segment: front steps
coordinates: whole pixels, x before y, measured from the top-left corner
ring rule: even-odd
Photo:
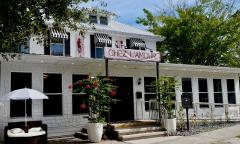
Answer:
[[[139,139],[152,138],[154,137],[165,136],[165,132],[163,128],[161,128],[160,124],[159,124],[155,121],[133,121],[129,122],[121,123],[110,124],[111,128],[111,134],[113,134],[114,139],[120,140],[121,141],[125,141]]]
[[[112,139],[122,141],[134,140],[139,139],[143,139],[157,137],[162,137],[166,135],[166,132],[161,126],[158,122],[150,120],[146,121],[131,121],[112,123],[108,126],[104,126],[104,132],[103,139]],[[80,132],[75,133],[75,135],[74,136],[83,140],[87,140],[88,138],[87,131],[88,130],[83,128]]]

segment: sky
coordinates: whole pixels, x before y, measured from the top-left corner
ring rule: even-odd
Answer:
[[[167,1],[169,0],[105,0],[103,1],[107,3],[107,6],[103,8],[115,13],[116,14],[120,17],[117,18],[117,21],[137,27],[142,28],[144,27],[140,26],[142,25],[136,24],[136,22],[137,17],[144,17],[143,7],[144,8],[151,9],[152,12],[157,11],[159,6],[164,7],[167,5]],[[82,5],[85,7],[91,7],[100,6],[100,3],[95,1],[96,2],[87,2],[89,3]]]
[[[139,29],[144,29],[146,28],[141,25],[137,24],[136,21],[137,17],[144,17],[145,15],[143,11],[144,7],[154,13],[158,13],[156,12],[160,10],[158,9],[165,9],[169,8],[169,1],[171,1],[174,3],[175,3],[179,0],[101,0],[107,3],[107,5],[106,7],[102,7],[103,8],[115,13],[119,16],[117,19],[117,21],[136,27],[141,28]],[[101,5],[99,1],[95,1],[93,2],[91,1],[86,4],[82,5],[85,7],[101,7],[100,4]],[[187,0],[189,5],[194,4],[194,0]],[[236,2],[238,3],[238,6],[240,6],[240,2]],[[240,1],[240,0],[236,0],[236,1]]]

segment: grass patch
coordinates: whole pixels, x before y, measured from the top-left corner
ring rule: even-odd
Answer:
[[[240,135],[237,135],[239,136],[235,136],[238,138],[240,138]]]

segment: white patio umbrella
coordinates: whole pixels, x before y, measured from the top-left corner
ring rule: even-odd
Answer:
[[[44,94],[36,90],[27,88],[21,88],[23,89],[18,89],[11,92],[7,94],[7,98],[14,100],[25,100],[25,126],[27,126],[27,115],[26,100],[29,99],[48,99],[48,97]]]

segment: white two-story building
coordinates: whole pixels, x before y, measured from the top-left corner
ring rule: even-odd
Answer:
[[[50,98],[47,100],[28,100],[27,105],[28,121],[41,120],[48,125],[48,130],[49,136],[72,134],[86,125],[87,119],[83,118],[88,112],[87,97],[81,96],[69,89],[69,85],[81,79],[85,78],[90,74],[96,75],[101,74],[104,76],[106,72],[104,54],[104,47],[116,49],[130,49],[145,51],[156,51],[156,42],[164,40],[160,36],[114,21],[110,14],[97,13],[96,15],[90,15],[90,21],[95,24],[95,29],[88,30],[84,36],[79,36],[79,31],[49,29],[51,39],[47,42],[50,44],[39,43],[34,36],[29,41],[29,48],[20,47],[21,57],[22,58],[8,61],[1,60],[0,69],[0,96],[3,97],[8,93],[13,90],[26,87],[38,90],[46,94]],[[196,112],[197,116],[202,118],[211,110],[215,112],[215,117],[224,118],[224,112],[228,106],[235,106],[240,103],[239,84],[239,77],[240,69],[236,68],[219,67],[192,65],[174,64],[160,63],[159,67],[160,71],[160,75],[175,77],[181,85],[176,91],[176,108],[181,102],[181,94],[187,94],[192,97],[193,105],[191,113]],[[113,78],[118,88],[115,102],[111,104],[110,121],[141,120],[152,119],[148,101],[157,95],[148,88],[150,82],[154,81],[156,76],[156,62],[150,62],[130,61],[118,60],[108,60],[108,75]],[[24,121],[24,101],[20,100],[1,101],[0,110],[0,131],[3,135],[3,128],[9,122]],[[234,116],[239,118],[239,110],[234,110]]]

